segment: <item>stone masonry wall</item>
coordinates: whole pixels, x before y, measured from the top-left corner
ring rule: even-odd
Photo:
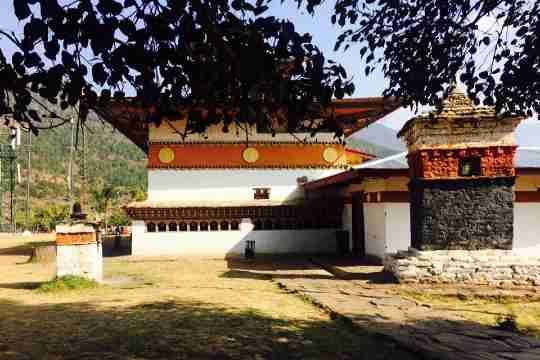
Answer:
[[[540,285],[540,257],[529,257],[515,254],[508,250],[475,250],[471,251],[461,250],[420,251],[411,248],[407,251],[387,255],[384,260],[385,270],[393,274],[402,283],[464,283],[484,285]]]
[[[494,179],[456,180],[412,180],[410,184],[411,204],[411,221],[412,247],[422,250],[454,250],[463,249],[467,250],[488,249],[511,249],[513,237],[513,193],[514,178],[498,178]]]

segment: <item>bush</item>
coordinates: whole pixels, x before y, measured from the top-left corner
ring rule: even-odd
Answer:
[[[44,208],[39,208],[34,211],[33,214],[32,224],[34,229],[42,229],[50,232],[54,230],[57,224],[65,220],[69,217],[70,211],[68,206],[55,205],[51,205]]]
[[[96,288],[100,285],[95,281],[83,277],[68,275],[67,276],[57,277],[50,281],[44,283],[40,285],[37,289],[38,292],[56,292],[70,290],[89,289]]]

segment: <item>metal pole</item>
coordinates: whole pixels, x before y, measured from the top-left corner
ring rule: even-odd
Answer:
[[[86,146],[84,126],[81,126],[81,146],[82,150],[81,173],[81,180],[80,201],[81,209],[84,213],[85,204],[86,200],[86,160]]]
[[[69,149],[69,155],[68,176],[68,186],[69,198],[71,205],[73,202],[73,164],[74,142],[74,123],[73,116],[70,120],[71,128],[70,142]]]
[[[16,155],[15,151],[13,151],[11,160],[10,165],[10,171],[11,175],[10,182],[10,188],[11,192],[10,196],[11,204],[11,222],[12,230],[14,233],[17,231],[16,224],[16,200],[15,196],[16,178]]]
[[[31,182],[32,170],[31,163],[32,133],[29,129],[28,133],[27,156],[27,177],[26,200],[26,217],[25,222],[26,230],[29,230],[30,226],[30,214],[31,210],[30,201],[30,194]]]

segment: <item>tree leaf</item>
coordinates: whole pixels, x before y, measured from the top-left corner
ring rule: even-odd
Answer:
[[[29,6],[27,0],[13,0],[15,14],[16,16],[19,20],[23,20],[27,18],[31,15],[31,11]]]

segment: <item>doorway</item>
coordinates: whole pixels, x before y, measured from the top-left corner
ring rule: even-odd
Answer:
[[[352,253],[360,257],[365,257],[365,225],[363,204],[364,194],[363,192],[353,192],[352,195]]]

